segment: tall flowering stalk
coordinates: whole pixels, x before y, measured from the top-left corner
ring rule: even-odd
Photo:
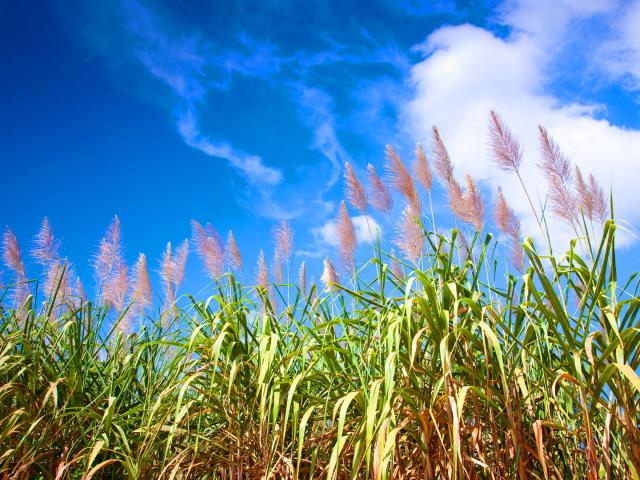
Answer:
[[[588,181],[585,180],[579,167],[575,165],[575,174],[578,206],[584,215],[592,222],[594,218],[603,223],[608,214],[608,210],[603,190],[598,183],[593,174],[590,174]]]
[[[306,296],[306,282],[307,284],[306,275],[306,266],[305,261],[303,261],[300,266],[299,273],[299,285],[300,291],[302,296]]]
[[[192,220],[192,240],[196,250],[205,268],[205,270],[213,280],[217,280],[224,272],[224,250],[219,236],[210,224],[207,224],[205,229],[197,220]]]
[[[401,217],[396,230],[396,237],[394,240],[395,245],[401,250],[407,259],[413,263],[417,263],[422,254],[425,240],[422,229],[419,222],[419,215],[411,205],[407,205],[404,210]]]
[[[517,138],[505,124],[500,116],[494,110],[490,111],[489,126],[489,141],[491,152],[495,165],[502,170],[515,173],[523,189],[541,231],[543,231],[541,221],[536,208],[534,206],[521,174],[521,169],[523,158],[523,152],[521,147]]]
[[[573,180],[571,163],[548,133],[544,127],[539,126],[539,139],[542,158],[539,167],[549,183],[550,190],[549,195],[551,210],[557,216],[565,220],[576,229],[577,209],[577,202],[572,192],[571,187]]]
[[[140,253],[133,269],[133,275],[131,280],[132,286],[132,292],[131,296],[132,306],[131,305],[132,314],[141,316],[146,308],[151,308],[153,299],[150,278],[148,270],[147,261],[145,254]]]
[[[420,212],[421,208],[419,199],[412,176],[396,153],[391,145],[387,145],[385,151],[386,159],[385,168],[387,173],[394,188],[401,193],[416,212]]]
[[[505,199],[502,189],[498,187],[495,211],[495,221],[499,231],[509,238],[511,242],[512,260],[513,265],[521,272],[524,267],[524,262],[520,236],[520,221]]]
[[[115,216],[106,233],[100,242],[98,251],[93,260],[93,266],[97,289],[97,298],[109,307],[117,303],[123,289],[126,291],[126,286],[123,280],[122,271],[127,268],[123,258],[123,250],[121,238],[121,229],[119,217]]]
[[[47,269],[54,259],[58,258],[58,252],[60,245],[60,241],[56,239],[54,235],[48,219],[46,216],[42,222],[41,226],[34,240],[34,245],[31,251],[31,254],[35,261]]]
[[[435,154],[434,168],[437,175],[446,186],[448,192],[450,207],[455,216],[464,222],[473,225],[477,230],[481,230],[484,222],[484,203],[474,179],[468,173],[465,177],[466,185],[466,191],[455,178],[453,164],[439,132],[437,128],[433,126],[433,147]]]
[[[334,290],[339,283],[339,279],[335,269],[329,257],[325,257],[323,264],[323,273],[321,277],[322,281],[329,290]]]
[[[344,164],[346,172],[344,176],[346,185],[345,190],[346,196],[352,206],[362,213],[366,212],[367,202],[367,196],[364,188],[356,176],[350,164],[348,162]]]
[[[355,268],[355,264],[354,253],[357,245],[355,229],[351,220],[348,214],[345,202],[342,200],[339,212],[336,222],[336,232],[341,260],[344,267],[347,270],[353,271]]]
[[[232,231],[229,230],[227,238],[225,245],[224,253],[226,262],[230,269],[238,272],[242,272],[242,258],[234,236]]]
[[[369,163],[367,166],[369,185],[369,203],[374,209],[383,213],[390,214],[393,204],[392,198],[386,186],[377,173],[373,165]]]

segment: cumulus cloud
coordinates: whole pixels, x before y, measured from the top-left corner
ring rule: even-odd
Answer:
[[[602,118],[601,106],[587,103],[565,103],[550,90],[553,67],[561,58],[547,48],[546,32],[550,35],[568,35],[564,30],[574,19],[602,13],[607,7],[606,2],[560,2],[560,24],[547,21],[548,10],[539,8],[537,2],[518,2],[507,10],[504,18],[511,22],[512,33],[504,37],[472,25],[448,26],[436,30],[417,48],[425,57],[411,69],[410,80],[415,95],[404,107],[405,128],[418,140],[429,144],[431,125],[437,125],[453,159],[457,176],[471,174],[492,191],[502,185],[506,197],[523,220],[524,231],[541,239],[533,214],[517,180],[512,174],[501,172],[491,163],[488,147],[488,114],[491,109],[497,110],[520,139],[524,147],[524,161],[523,174],[527,187],[537,201],[544,204],[547,194],[547,185],[536,167],[539,160],[537,132],[538,124],[544,125],[564,151],[584,172],[593,173],[607,190],[613,189],[617,217],[638,224],[640,212],[637,208],[636,178],[640,178],[640,131],[618,127]],[[566,247],[566,238],[572,234],[561,222],[551,218],[551,230],[556,240]],[[632,237],[622,235],[621,240],[628,242]]]
[[[382,238],[382,229],[375,219],[369,216],[362,215],[350,217],[355,229],[357,243],[359,244],[375,242],[377,238]],[[317,243],[323,246],[334,248],[338,247],[339,243],[338,237],[336,231],[336,220],[331,220],[316,228],[312,229],[312,233],[315,238]]]

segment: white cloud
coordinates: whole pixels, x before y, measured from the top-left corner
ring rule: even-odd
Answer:
[[[357,244],[370,243],[375,242],[377,238],[382,238],[382,229],[375,219],[370,216],[364,215],[359,215],[351,217],[356,235]],[[336,220],[333,219],[320,226],[311,230],[312,234],[315,238],[318,244],[335,248],[339,247],[339,242],[336,230]]]
[[[629,88],[640,91],[640,1],[630,2],[624,9],[618,10],[614,19],[612,29],[613,33],[611,38],[603,43],[595,53],[595,59],[599,66],[615,80],[623,80]]]
[[[492,189],[502,186],[509,200],[523,219],[524,231],[540,240],[539,232],[530,208],[514,175],[502,172],[492,165],[488,151],[488,114],[491,109],[497,110],[520,139],[524,147],[523,177],[534,198],[544,202],[546,194],[546,184],[537,171],[538,154],[537,125],[544,125],[560,146],[584,172],[593,173],[606,189],[613,188],[617,216],[636,224],[640,221],[640,212],[637,208],[637,180],[640,176],[640,131],[621,128],[595,116],[600,107],[594,104],[564,103],[548,90],[551,63],[558,61],[545,46],[544,31],[552,35],[557,24],[545,17],[545,11],[538,8],[536,2],[519,2],[523,10],[513,9],[504,17],[517,24],[517,30],[503,39],[484,29],[469,25],[441,28],[431,34],[419,48],[426,57],[411,69],[411,83],[414,88],[414,98],[403,107],[406,127],[416,139],[429,145],[431,125],[437,125],[450,152],[458,175],[468,172]],[[570,24],[572,17],[600,12],[603,2],[564,2],[560,26]],[[565,239],[571,234],[558,220],[551,220],[553,236],[566,247]]]

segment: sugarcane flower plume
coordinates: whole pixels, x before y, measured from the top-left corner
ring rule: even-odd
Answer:
[[[390,213],[393,206],[393,200],[386,186],[377,173],[373,165],[369,163],[367,166],[369,184],[370,188],[368,197],[370,205],[376,210],[385,213]]]
[[[352,206],[361,212],[365,213],[367,205],[367,197],[364,188],[356,176],[350,164],[348,162],[344,164],[346,172],[344,176],[346,185],[345,184],[346,196]]]
[[[404,196],[408,203],[410,203],[415,211],[420,212],[421,208],[419,199],[412,176],[396,153],[391,145],[387,145],[385,152],[386,157],[385,168],[391,183],[397,191]]]

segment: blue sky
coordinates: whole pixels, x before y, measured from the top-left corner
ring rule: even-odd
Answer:
[[[223,236],[232,228],[244,257],[246,277],[253,279],[258,249],[271,253],[270,228],[280,218],[289,218],[295,228],[296,260],[306,259],[317,279],[323,255],[337,256],[330,228],[343,192],[342,164],[349,160],[363,180],[368,161],[382,171],[384,145],[391,142],[408,164],[417,140],[429,150],[429,128],[439,125],[459,175],[473,173],[488,198],[500,184],[522,219],[525,232],[535,236],[533,218],[515,180],[492,167],[487,150],[487,115],[490,108],[498,110],[524,143],[527,180],[542,199],[546,188],[536,172],[536,125],[542,122],[575,163],[598,176],[605,189],[613,188],[619,216],[630,229],[639,222],[637,181],[640,176],[640,32],[640,2],[596,1],[423,2],[309,2],[237,2],[110,0],[109,1],[5,2],[0,6],[0,47],[4,66],[0,81],[0,158],[3,176],[1,225],[12,227],[26,252],[42,218],[47,215],[84,282],[90,285],[89,259],[114,213],[121,217],[128,260],[145,251],[154,268],[167,241],[178,242],[190,235],[190,218],[212,223]],[[632,232],[620,235],[625,265],[635,264],[639,248]],[[436,214],[442,226],[451,226],[445,197],[438,187],[434,196]],[[201,285],[199,261],[192,255],[183,292]],[[386,243],[393,237],[393,224],[374,215]],[[561,245],[568,234],[560,223],[551,225]],[[368,256],[365,241],[358,249],[359,259]]]

